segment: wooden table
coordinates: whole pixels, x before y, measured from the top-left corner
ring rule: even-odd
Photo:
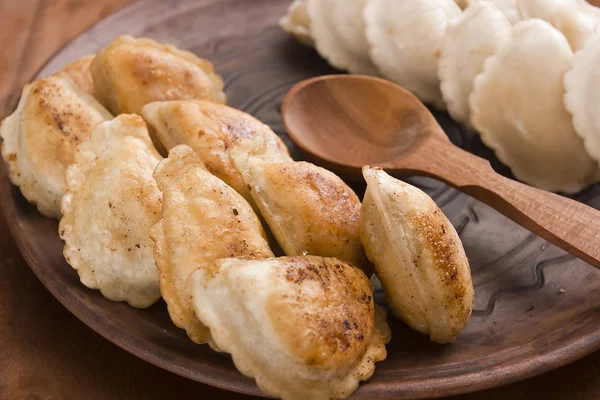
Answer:
[[[85,326],[58,303],[35,277],[19,254],[9,234],[4,218],[0,216],[0,399],[165,399],[169,398],[242,399],[251,398],[216,389],[184,379],[142,361],[111,344]],[[23,85],[58,48],[101,18],[132,2],[132,0],[0,0],[0,117],[9,113]],[[576,363],[544,375],[505,387],[452,398],[456,400],[495,399],[600,399],[600,353],[596,353]]]

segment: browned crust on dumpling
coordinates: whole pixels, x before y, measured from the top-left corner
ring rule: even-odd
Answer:
[[[146,38],[136,39],[130,36],[120,36],[99,52],[91,66],[91,70],[94,82],[94,94],[112,113],[135,113],[141,116],[141,110],[144,105],[153,101],[185,99],[202,99],[224,103],[223,82],[220,76],[215,73],[211,63],[194,55],[190,52],[181,50],[171,45],[161,44]]]
[[[287,256],[312,255],[327,257],[335,257],[363,269],[367,273],[371,274],[371,268],[366,258],[359,234],[360,201],[354,192],[334,173],[307,162],[295,162],[288,156],[272,151],[261,138],[237,140],[229,152],[234,166],[241,174],[261,214]]]
[[[288,163],[267,163],[262,167],[265,178],[271,188],[259,188],[272,203],[270,209],[275,215],[270,217],[263,213],[273,232],[286,253],[290,255],[301,255],[305,253],[327,257],[336,257],[364,269],[367,273],[371,273],[359,236],[360,201],[354,192],[337,176],[329,171],[306,162],[292,162]]]
[[[307,364],[325,368],[333,368],[347,359],[358,359],[364,354],[367,342],[374,329],[374,304],[369,281],[361,270],[335,259],[327,259],[316,257],[293,257],[283,259],[289,264],[283,271],[286,280],[291,287],[288,293],[271,297],[267,305],[267,311],[273,321],[278,321],[277,330],[293,354]],[[300,303],[305,302],[314,302],[313,307],[329,310],[323,313],[308,312],[289,307],[289,301]],[[316,300],[304,294],[301,287],[308,282],[318,285],[322,293]],[[299,325],[313,333],[307,336],[304,330],[297,329]]]
[[[9,163],[11,181],[20,188],[23,194],[31,204],[35,204],[43,215],[60,219],[60,200],[66,188],[64,177],[66,168],[72,164],[76,147],[88,139],[94,127],[100,122],[113,117],[96,100],[73,83],[66,73],[59,73],[25,85],[20,102],[15,112],[4,120],[0,128],[0,134],[3,138],[2,149],[3,158]]]
[[[419,211],[409,214],[408,217],[413,226],[414,230],[420,232],[423,239],[423,243],[433,261],[432,265],[436,270],[441,282],[447,289],[443,297],[442,305],[448,312],[448,316],[456,322],[458,326],[464,326],[469,318],[472,310],[464,306],[466,297],[470,297],[471,302],[473,294],[467,289],[472,288],[471,276],[464,274],[465,255],[461,243],[457,243],[457,236],[452,234],[455,230],[443,213],[436,205],[433,214]],[[461,329],[456,328],[455,335],[459,334]]]
[[[394,178],[377,168],[364,167],[363,172],[368,184],[361,212],[360,224],[362,240],[369,258],[375,265],[375,271],[383,286],[390,306],[396,315],[417,331],[430,335],[431,340],[441,343],[450,343],[464,329],[470,317],[473,305],[473,286],[467,257],[457,232],[432,199],[419,189]]]
[[[194,309],[199,317],[211,330],[212,340],[220,349],[231,354],[236,367],[246,376],[254,378],[262,391],[271,396],[291,400],[344,398],[356,390],[359,382],[372,376],[376,362],[386,359],[385,345],[390,337],[389,327],[385,321],[385,314],[375,307],[369,280],[362,271],[337,259],[312,256],[299,256],[254,260],[224,259],[216,261],[210,270],[201,269],[193,273],[188,280],[193,296]]]

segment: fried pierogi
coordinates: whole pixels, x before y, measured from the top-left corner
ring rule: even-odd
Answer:
[[[215,73],[212,64],[190,52],[181,50],[172,45],[158,43],[153,40],[145,38],[138,39],[125,35],[117,38],[98,53],[91,67],[94,84],[94,94],[113,114],[134,113],[141,115],[141,110],[144,105],[153,101],[187,99],[209,100],[224,103],[223,83],[221,77]]]
[[[361,212],[361,237],[369,258],[375,265],[375,272],[385,291],[386,297],[395,314],[415,330],[429,335],[432,340],[439,343],[450,343],[463,330],[472,312],[474,292],[468,260],[457,232],[432,199],[420,190],[390,176],[381,169],[363,167],[363,173],[368,185]]]
[[[62,218],[59,227],[60,238],[65,242],[64,253],[65,259],[78,273],[83,284],[90,288],[99,289],[106,298],[115,301],[125,301],[137,308],[149,307],[160,298],[158,271],[153,260],[153,243],[149,237],[149,230],[158,219],[161,205],[161,194],[153,178],[153,172],[161,157],[153,146],[145,124],[139,116],[123,114],[110,121],[101,123],[93,131],[90,140],[80,145],[77,150],[74,162],[66,171],[67,190],[61,201]]]
[[[360,240],[359,225],[360,201],[354,192],[334,173],[306,162],[295,162],[288,155],[272,151],[265,141],[260,138],[237,141],[230,151],[233,164],[241,174],[260,212],[286,255],[295,256],[308,254],[326,257],[335,257],[363,269],[368,273],[370,269]]]
[[[79,87],[64,73],[59,73],[28,84],[24,87],[20,101],[14,113],[5,119],[0,128],[0,135],[3,139],[2,148],[2,156],[9,165],[10,179],[15,185],[20,187],[22,194],[30,203],[34,204],[44,216],[60,219],[60,200],[65,191],[65,170],[73,161],[77,145],[88,140],[92,130],[100,122],[112,118],[111,114],[91,96]]]
[[[207,268],[200,268],[189,277],[188,283],[196,316],[210,329],[210,343],[231,355],[238,370],[247,376],[255,379],[260,389],[268,395],[287,400],[326,400],[346,397],[354,391],[360,382],[372,377],[376,362],[386,359],[385,343],[390,339],[390,330],[383,315],[376,311],[368,278],[362,271],[336,259],[309,256],[305,257],[287,257],[259,260],[222,259]]]
[[[273,257],[273,253],[269,247],[261,223],[251,207],[243,197],[206,169],[193,149],[186,145],[180,145],[171,150],[168,157],[159,164],[154,173],[157,184],[163,195],[162,209],[159,222],[152,229],[151,236],[155,243],[154,256],[156,264],[160,271],[160,286],[162,295],[167,304],[170,316],[175,325],[186,330],[189,337],[196,343],[206,343],[209,337],[209,331],[196,317],[192,308],[185,281],[194,270],[206,268],[219,258],[233,257],[253,259]]]

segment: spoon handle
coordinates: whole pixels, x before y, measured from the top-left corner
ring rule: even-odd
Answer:
[[[391,173],[422,175],[438,179],[479,200],[495,209],[517,223],[546,240],[600,269],[600,211],[586,205],[562,196],[526,185],[499,175],[491,167],[488,161],[467,152],[444,140],[429,137],[418,151],[389,165]]]

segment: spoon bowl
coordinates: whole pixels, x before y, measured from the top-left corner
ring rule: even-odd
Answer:
[[[595,266],[600,268],[600,212],[576,201],[508,179],[497,174],[488,162],[453,145],[428,109],[412,94],[394,83],[377,78],[357,75],[328,75],[300,82],[289,91],[283,103],[282,115],[288,135],[312,159],[347,178],[360,179],[363,165],[380,166],[394,176],[411,175],[428,176],[442,181],[485,203],[534,233]]]
[[[328,163],[344,167],[343,174],[350,178],[361,177],[361,168],[365,165],[383,166],[414,150],[427,135],[434,135],[443,141],[446,137],[433,116],[423,104],[409,91],[384,79],[357,75],[329,75],[302,81],[291,89],[283,102],[282,115],[287,132],[293,141],[304,151]]]

